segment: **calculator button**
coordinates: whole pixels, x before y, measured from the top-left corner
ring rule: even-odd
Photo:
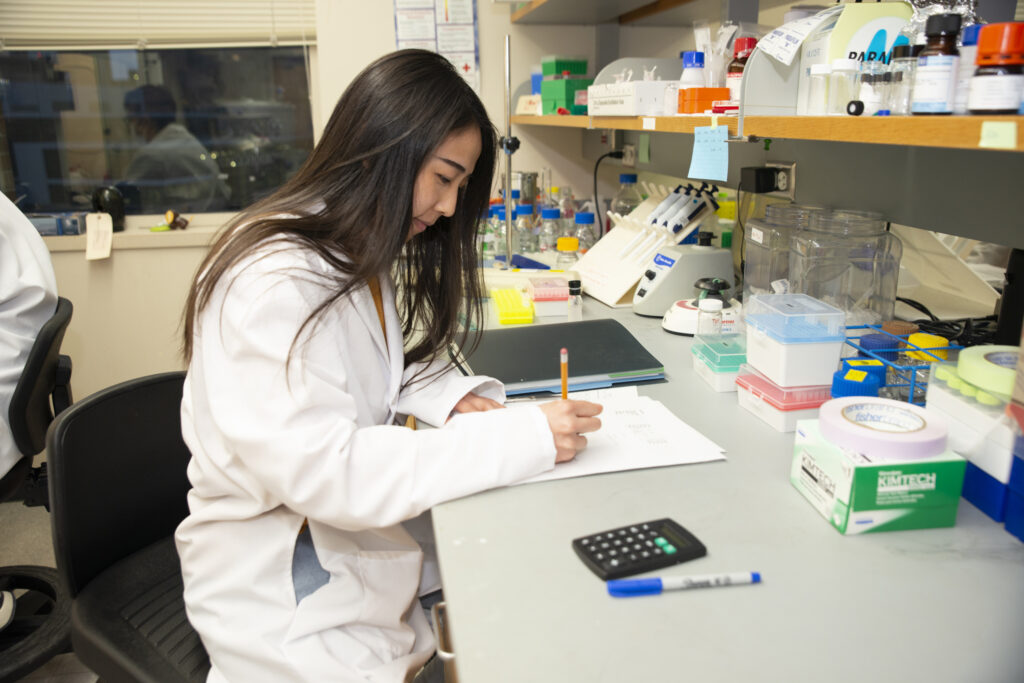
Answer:
[[[612,559],[607,563],[612,567],[617,567],[621,564],[619,560],[617,559]]]
[[[618,552],[614,549],[612,549],[608,551],[608,555],[609,557],[613,557],[617,556]]]
[[[622,543],[621,539],[614,539],[613,544],[613,545],[618,546],[622,544]]]
[[[635,554],[631,554],[629,557],[630,560],[635,562],[638,558],[639,557]]]
[[[658,537],[654,539],[654,542],[659,546],[664,547],[668,545],[668,541],[659,535]]]
[[[664,549],[665,553],[670,555],[674,554],[678,551],[675,547],[670,544],[665,544]]]
[[[634,541],[633,537],[631,536],[629,536],[625,538],[626,543],[633,543]]]
[[[653,551],[652,551],[654,555],[659,555],[663,554],[663,552],[661,548],[656,547]]]
[[[643,543],[648,547],[653,547],[654,545],[653,541],[647,540]]]
[[[613,538],[614,534],[611,532],[610,532],[606,534],[606,538],[610,539]]]
[[[638,530],[636,526],[632,526],[629,529],[631,533],[636,533]]]
[[[610,547],[609,543],[605,542],[604,541],[601,545],[602,550],[603,549],[607,549]]]
[[[644,550],[645,551],[641,551],[641,557],[646,558],[650,557],[651,555],[648,551]]]

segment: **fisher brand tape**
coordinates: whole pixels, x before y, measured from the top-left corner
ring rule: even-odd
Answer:
[[[851,396],[830,400],[821,405],[819,415],[819,428],[823,437],[838,447],[854,451],[873,459],[896,460],[911,460],[932,457],[942,453],[946,450],[947,429],[944,423],[919,406],[890,399]]]
[[[961,378],[980,388],[1007,396],[1012,393],[1015,378],[1019,347],[990,345],[970,347],[961,351],[958,358],[957,368]]]

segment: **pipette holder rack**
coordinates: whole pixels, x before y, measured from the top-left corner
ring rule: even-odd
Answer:
[[[847,337],[846,344],[857,350],[862,357],[877,360],[883,363],[886,369],[886,381],[882,386],[879,394],[920,405],[925,405],[924,399],[927,388],[927,380],[919,377],[920,371],[928,371],[932,363],[947,360],[933,352],[946,351],[951,361],[954,353],[963,350],[962,346],[951,344],[940,346],[921,346],[908,342],[908,335],[894,335],[875,325],[847,326]],[[864,349],[856,340],[867,334],[881,334],[892,338],[892,346],[874,350]],[[927,360],[893,361],[885,356],[895,355],[898,360],[908,351],[918,351],[926,355]]]
[[[574,269],[579,274],[584,292],[611,307],[632,306],[634,290],[658,249],[668,245],[680,243],[706,220],[715,215],[714,210],[705,210],[676,234],[648,225],[646,220],[652,212],[674,189],[662,185],[643,181],[642,185],[648,196],[635,210],[624,216],[612,211],[607,212],[614,226],[581,257]]]

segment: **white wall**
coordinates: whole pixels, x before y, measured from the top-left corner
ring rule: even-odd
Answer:
[[[372,60],[395,49],[393,0],[362,2],[354,0],[317,0],[317,71],[313,80],[318,85],[319,100],[316,106],[320,119],[314,122],[317,136],[321,132],[338,98],[350,81]],[[596,29],[592,26],[511,26],[509,5],[483,0],[477,0],[482,100],[499,134],[505,133],[504,88],[504,38],[510,34],[512,59],[511,80],[513,92],[522,83],[529,81],[531,66],[538,65],[543,56],[555,54],[583,55],[594,64]],[[511,133],[520,139],[521,147],[513,156],[513,170],[540,171],[544,166],[552,169],[553,185],[570,185],[578,197],[592,195],[592,164],[581,159],[582,137],[577,131],[515,125]],[[607,198],[617,188],[617,168],[606,161],[602,166],[600,193]],[[505,165],[501,158],[495,177],[496,184]]]

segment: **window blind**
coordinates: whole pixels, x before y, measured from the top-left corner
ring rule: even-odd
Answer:
[[[315,45],[316,0],[4,0],[0,5],[0,49],[17,50],[40,49],[116,49],[299,45]]]

